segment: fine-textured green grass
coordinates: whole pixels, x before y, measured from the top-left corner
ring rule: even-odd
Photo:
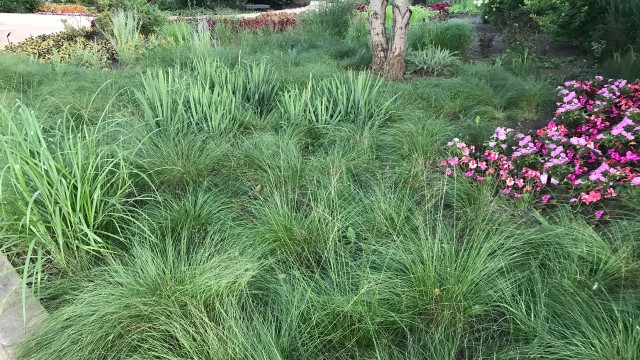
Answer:
[[[636,359],[640,351],[640,207],[635,199],[619,204],[622,216],[598,224],[563,207],[538,210],[527,202],[514,203],[500,198],[490,180],[478,185],[456,177],[445,177],[437,164],[447,155],[446,143],[456,136],[477,145],[498,126],[523,126],[552,117],[554,85],[492,65],[463,63],[445,77],[414,78],[392,84],[364,72],[368,49],[363,23],[343,21],[335,7],[303,20],[300,28],[279,34],[223,33],[186,35],[189,28],[177,24],[162,30],[178,39],[175,46],[147,52],[130,66],[106,72],[34,62],[21,57],[0,54],[0,163],[3,167],[0,230],[2,248],[24,274],[24,284],[36,287],[50,314],[18,348],[17,359],[483,359]]]

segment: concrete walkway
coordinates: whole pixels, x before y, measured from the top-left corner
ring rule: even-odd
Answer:
[[[31,36],[34,36],[59,32],[64,30],[63,20],[66,20],[69,25],[75,27],[89,27],[92,17],[82,16],[71,16],[51,15],[29,14],[0,13],[0,49],[10,42],[15,43],[19,42]]]
[[[22,283],[21,278],[3,254],[0,254],[0,360],[8,360],[15,346],[23,339],[26,332],[33,326],[47,316],[47,312],[35,298],[28,291],[25,304],[26,310],[26,320],[23,316],[22,290]]]
[[[22,41],[28,37],[59,32],[64,30],[63,19],[71,26],[78,28],[83,27],[89,27],[93,17],[89,16],[74,16],[52,15],[29,14],[0,13],[0,49],[10,43],[16,43]],[[272,11],[269,13],[281,13],[281,12],[298,14],[310,10],[319,9],[321,1],[312,1],[309,6],[300,8]],[[251,18],[256,17],[262,13],[253,11],[252,13],[237,14],[232,16],[244,18]],[[202,16],[206,18],[210,16]]]

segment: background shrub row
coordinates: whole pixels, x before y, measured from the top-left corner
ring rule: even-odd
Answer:
[[[637,49],[640,44],[640,0],[613,0],[609,1],[595,0],[486,0],[482,6],[482,13],[488,21],[498,25],[504,26],[517,23],[520,27],[528,27],[533,26],[540,27],[556,39],[561,41],[572,40],[578,40],[582,46],[596,56],[600,56],[627,50],[629,46]]]

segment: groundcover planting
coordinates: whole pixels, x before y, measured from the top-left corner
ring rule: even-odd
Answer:
[[[140,36],[136,12],[114,13],[114,32],[94,41],[111,43],[109,58],[99,58],[105,46],[92,48],[86,40],[66,46],[63,58],[48,50],[46,59],[0,52],[1,238],[3,250],[50,314],[29,333],[14,355],[19,359],[636,359],[640,351],[640,218],[638,152],[640,89],[637,83],[591,77],[566,82],[492,61],[480,61],[437,28],[450,29],[460,36],[474,36],[464,19],[441,25],[451,15],[438,7],[421,13],[431,24],[414,29],[416,61],[405,80],[392,83],[366,72],[370,59],[367,24],[351,4],[339,4],[298,16],[263,17],[247,28],[224,21],[168,23],[152,34]],[[432,59],[436,46],[456,61]],[[437,63],[438,71],[421,71]]]

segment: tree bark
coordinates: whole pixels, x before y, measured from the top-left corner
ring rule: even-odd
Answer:
[[[388,0],[371,0],[369,11],[369,19],[371,40],[372,58],[372,72],[377,75],[381,75],[390,80],[395,80],[399,79],[403,76],[405,69],[405,64],[404,60],[407,43],[407,35],[411,13],[409,0],[396,0],[392,8],[392,27],[391,42],[387,41],[386,22],[386,9],[388,4]]]
[[[377,75],[383,75],[388,51],[388,45],[386,33],[386,8],[388,4],[388,0],[371,0],[369,11],[369,19],[371,40],[372,58],[372,72]]]
[[[409,6],[409,0],[396,0],[392,8],[392,17],[393,15],[391,43],[389,48],[383,74],[387,79],[394,80],[400,79],[404,75],[405,67],[405,53],[407,45],[407,35],[412,12]]]

